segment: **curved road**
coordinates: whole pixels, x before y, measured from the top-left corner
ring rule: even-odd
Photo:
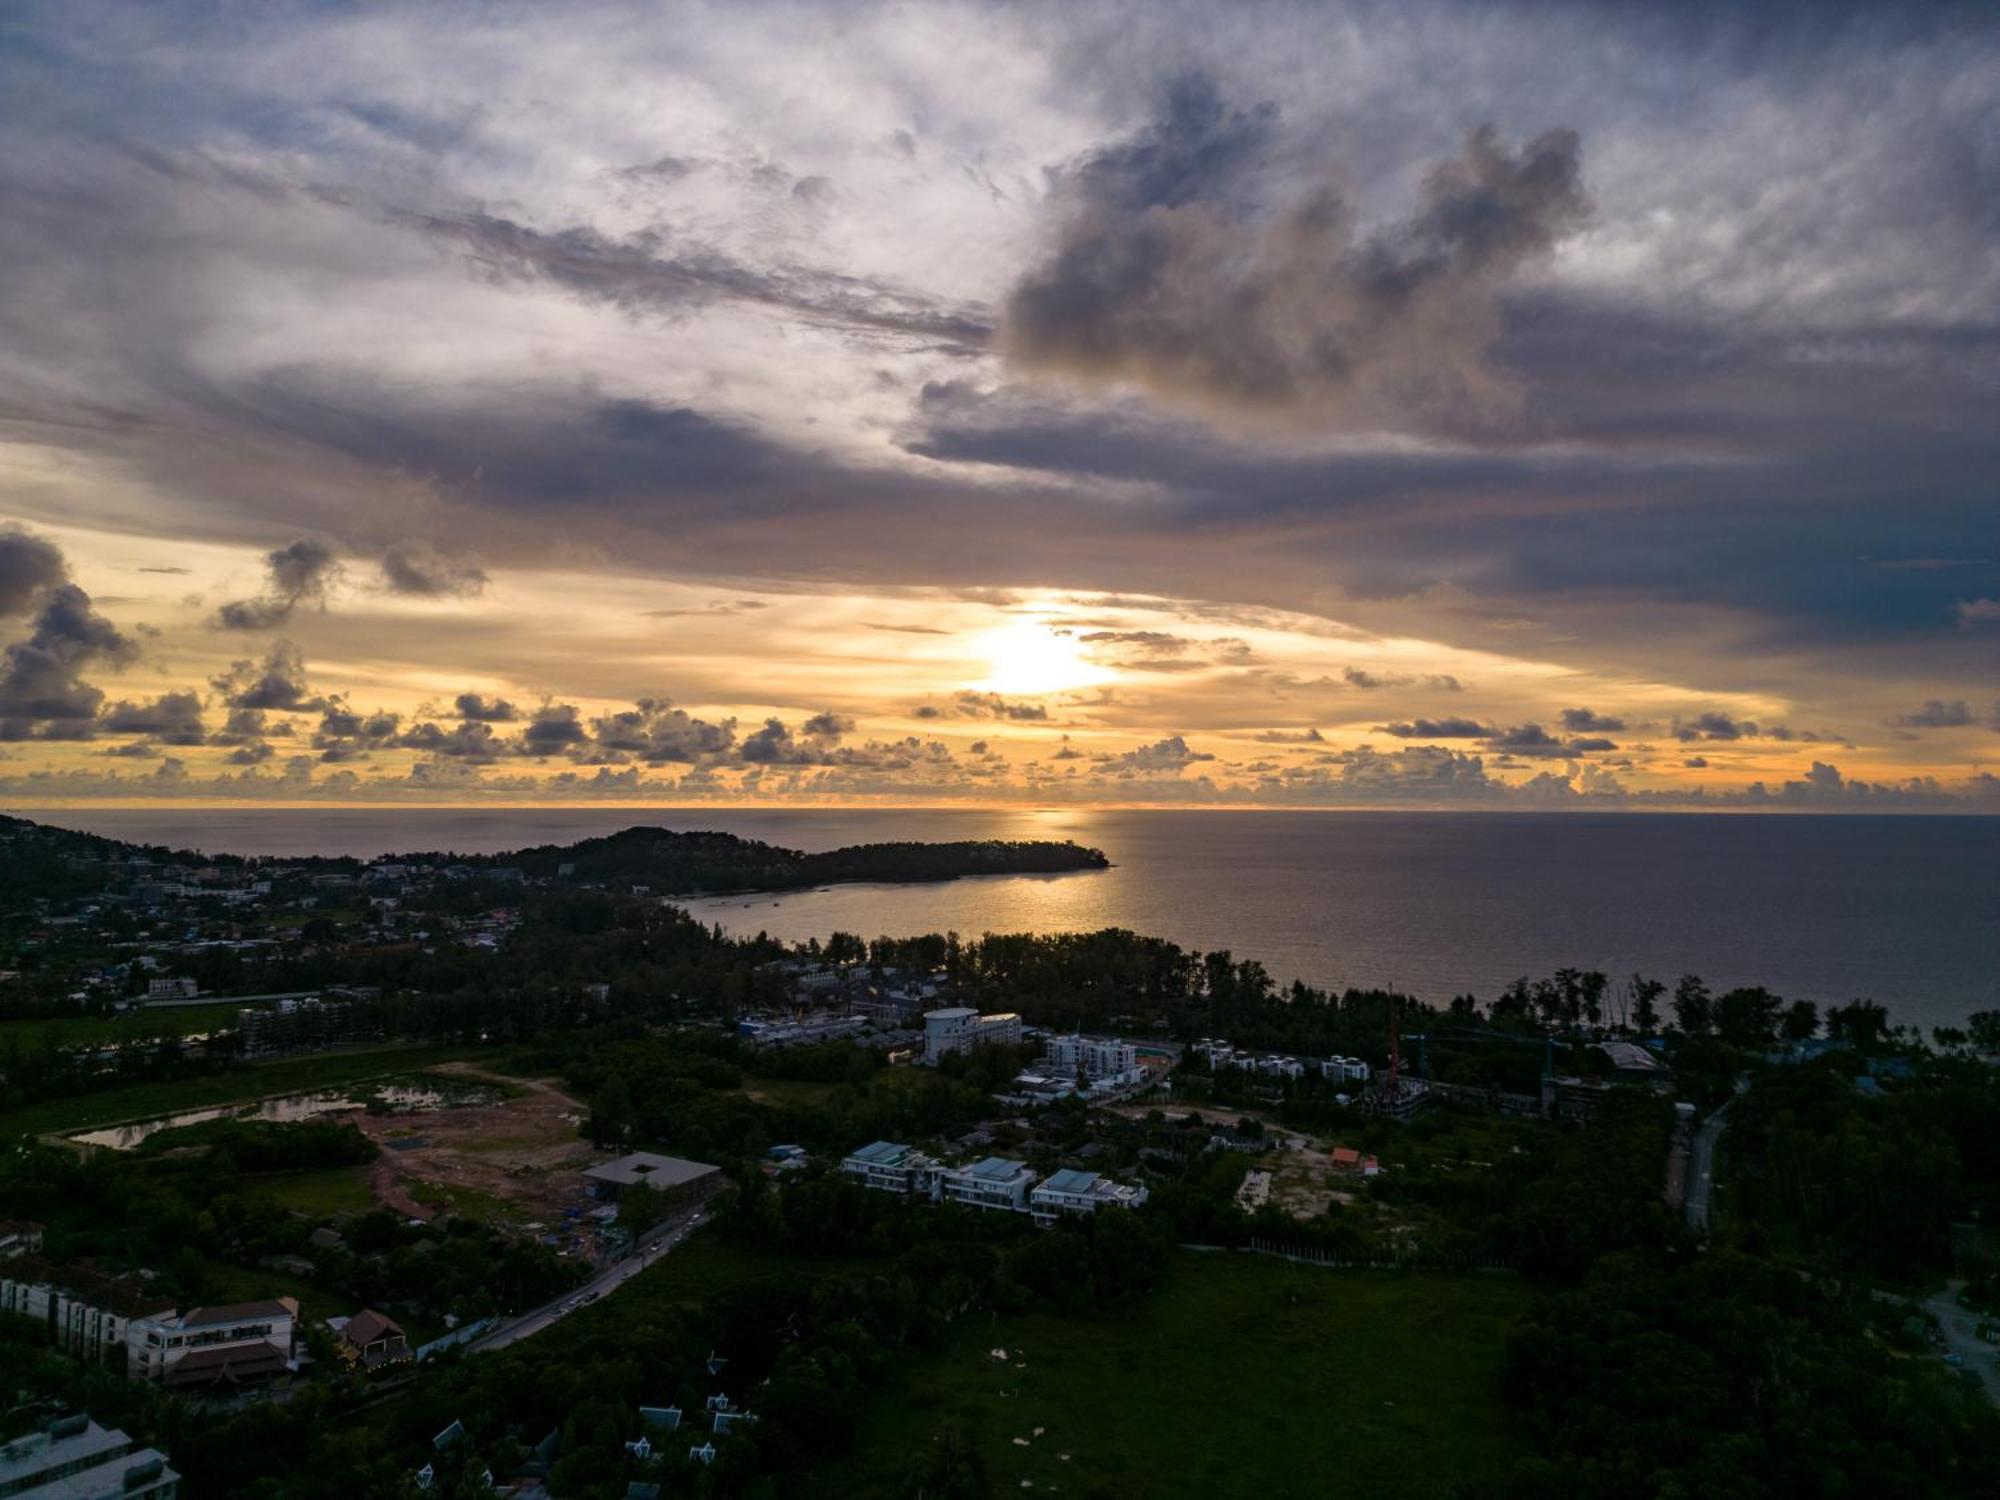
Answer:
[[[1702,1123],[1695,1135],[1690,1166],[1690,1180],[1685,1207],[1686,1222],[1689,1228],[1704,1236],[1709,1232],[1716,1149],[1726,1124],[1732,1097]],[[1734,1090],[1738,1096],[1748,1089],[1748,1077],[1738,1077]]]

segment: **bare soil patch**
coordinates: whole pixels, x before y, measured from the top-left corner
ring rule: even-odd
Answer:
[[[563,1210],[588,1201],[582,1171],[606,1157],[578,1135],[585,1108],[547,1081],[502,1077],[466,1063],[445,1063],[433,1071],[457,1078],[500,1085],[515,1092],[495,1102],[419,1112],[357,1113],[349,1118],[383,1149],[370,1177],[377,1200],[406,1216],[429,1219],[439,1210],[413,1195],[425,1185],[461,1194],[464,1202],[498,1200],[505,1208],[498,1216],[515,1223],[555,1223]]]

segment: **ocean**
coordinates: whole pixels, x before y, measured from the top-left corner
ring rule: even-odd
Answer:
[[[640,823],[680,830],[718,830],[807,850],[892,839],[1071,838],[1105,850],[1115,868],[1060,876],[987,878],[924,886],[863,885],[690,902],[692,912],[731,931],[798,940],[843,929],[863,936],[1126,928],[1261,961],[1280,982],[1395,987],[1436,1003],[1465,992],[1490,1001],[1511,979],[1568,966],[1673,979],[1694,971],[1716,988],[1755,983],[1824,1005],[1868,997],[1889,1006],[1897,1023],[1959,1024],[1970,1011],[2000,1007],[2000,819],[1948,816],[1517,813],[794,809],[326,809],[63,810],[26,815],[110,836],[235,854],[372,854],[430,848],[482,853],[585,837]]]

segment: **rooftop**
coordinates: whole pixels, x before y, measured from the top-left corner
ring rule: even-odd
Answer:
[[[1090,1192],[1098,1179],[1098,1174],[1077,1169],[1065,1168],[1054,1173],[1041,1184],[1044,1189],[1061,1193],[1081,1194]]]
[[[244,1322],[260,1318],[297,1317],[299,1304],[292,1298],[276,1299],[193,1309],[181,1319],[181,1327],[192,1327]]]
[[[925,1020],[960,1019],[977,1016],[979,1012],[975,1008],[959,1006],[942,1008],[925,1013]]]
[[[1011,1179],[1026,1169],[1026,1164],[1020,1161],[996,1156],[991,1156],[963,1170],[966,1175],[984,1180],[1003,1181]]]
[[[584,1171],[583,1175],[592,1180],[626,1186],[643,1183],[660,1187],[678,1187],[719,1172],[716,1166],[648,1152],[635,1152]]]
[[[877,1141],[852,1152],[853,1159],[877,1165],[891,1166],[901,1161],[912,1149],[907,1145],[885,1141]]]

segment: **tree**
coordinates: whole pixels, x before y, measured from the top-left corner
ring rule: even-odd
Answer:
[[[1967,1027],[1973,1046],[1982,1051],[2000,1051],[2000,1011],[1989,1011],[1974,1012],[1968,1017]]]
[[[1862,1048],[1883,1043],[1888,1034],[1888,1014],[1886,1008],[1872,1001],[1857,1000],[1844,1007],[1830,1007],[1826,1013],[1826,1026],[1829,1037],[1848,1041],[1854,1046]]]
[[[1698,975],[1684,974],[1678,982],[1672,1003],[1676,1024],[1683,1033],[1691,1037],[1706,1037],[1712,1030],[1712,1002],[1709,989]]]
[[[1782,1023],[1782,1035],[1789,1041],[1808,1041],[1817,1035],[1819,1028],[1819,1015],[1816,1005],[1808,1000],[1800,1000],[1792,1003],[1785,1012]]]
[[[1632,1027],[1641,1034],[1650,1034],[1658,1030],[1660,1021],[1659,1002],[1666,990],[1665,983],[1634,973],[1630,982],[1632,1001]]]

